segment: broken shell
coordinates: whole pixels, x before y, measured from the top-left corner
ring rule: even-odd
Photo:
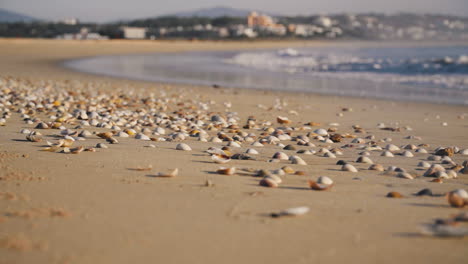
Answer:
[[[354,172],[358,172],[358,171],[353,165],[349,164],[344,164],[341,169],[343,171]]]
[[[386,197],[393,198],[403,198],[404,196],[398,192],[392,191],[393,192],[389,192],[386,196]]]
[[[70,150],[71,153],[73,154],[77,154],[81,153],[84,149],[84,148],[83,146],[79,146],[79,147],[71,149]]]
[[[289,124],[292,122],[286,117],[278,116],[277,118],[277,122],[280,124]]]
[[[231,160],[229,156],[226,155],[214,154],[211,157],[211,159],[216,163],[223,164],[229,162]]]
[[[178,168],[175,168],[175,169],[168,171],[170,172],[165,173],[161,172],[156,175],[159,177],[174,177],[178,175],[178,170],[179,172]]]
[[[38,142],[42,141],[42,135],[39,133],[34,131],[32,132],[26,136],[26,139],[29,141],[34,142]]]
[[[234,167],[220,167],[217,171],[217,173],[224,175],[232,175],[236,172],[236,168]]]
[[[184,143],[180,143],[176,145],[176,150],[189,151],[191,151],[192,150],[190,146]]]

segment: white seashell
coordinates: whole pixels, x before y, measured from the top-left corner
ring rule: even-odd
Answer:
[[[106,149],[109,147],[103,143],[98,143],[96,146],[96,148],[102,148]]]
[[[32,132],[28,129],[23,129],[19,132],[22,134],[29,134]]]
[[[130,136],[125,132],[121,131],[116,134],[117,137],[127,138]]]
[[[389,151],[385,151],[379,156],[390,157],[394,157],[394,155]]]
[[[341,169],[343,171],[354,172],[358,172],[358,171],[353,165],[349,164],[344,164]]]
[[[464,150],[460,150],[459,153],[459,154],[464,155],[468,155],[468,149],[462,149]]]
[[[309,212],[310,210],[310,208],[305,206],[301,206],[301,207],[290,208],[282,211],[278,214],[273,214],[271,215],[275,217],[284,216],[298,216],[303,215]]]
[[[432,161],[440,161],[442,159],[441,156],[432,155],[428,157],[427,160]]]
[[[406,157],[414,157],[414,155],[409,151],[405,151],[401,153],[401,156]]]
[[[468,236],[468,228],[467,228],[463,226],[454,225],[436,224],[428,224],[422,226],[420,232],[423,235],[438,237],[461,237]]]
[[[424,154],[428,153],[426,149],[422,148],[419,148],[415,150],[416,153],[420,153]]]
[[[151,140],[147,135],[140,133],[139,133],[135,135],[135,139],[144,140],[148,141]]]
[[[317,129],[313,131],[314,133],[320,136],[327,136],[328,134],[327,130],[326,130],[322,128],[318,129]]]
[[[336,155],[331,152],[325,152],[323,156],[325,157],[332,158],[336,158]]]
[[[227,145],[228,146],[238,148],[242,147],[241,146],[240,144],[234,141],[230,141]]]
[[[364,144],[365,142],[365,140],[361,138],[356,138],[354,139],[353,139],[351,143]]]
[[[453,170],[447,170],[446,173],[449,179],[453,179],[458,178],[457,172]]]
[[[271,157],[274,159],[284,160],[288,160],[289,158],[289,156],[283,152],[277,152]]]
[[[161,172],[156,175],[159,177],[174,177],[178,175],[178,170],[179,172],[178,168],[176,168],[167,172]]]
[[[220,167],[217,171],[217,173],[225,175],[231,175],[235,174],[236,170],[236,168],[234,167]]]
[[[220,138],[216,137],[212,137],[209,141],[209,142],[216,143],[222,143],[222,140]]]
[[[307,165],[307,164],[301,157],[297,156],[291,156],[289,159],[293,165],[294,164],[303,165]]]
[[[356,161],[356,162],[361,163],[373,164],[373,162],[369,157],[365,156],[360,156]]]
[[[284,170],[280,169],[276,169],[278,170],[273,170],[272,173],[276,175],[282,175],[280,176],[284,175],[285,175],[285,174]]]
[[[180,143],[176,145],[176,150],[189,151],[191,151],[192,150],[190,146],[184,143]]]
[[[318,184],[331,185],[333,184],[333,180],[328,177],[324,176],[320,176],[317,180],[317,182]]]
[[[468,199],[468,192],[466,190],[462,189],[457,189],[453,191],[450,193],[457,195],[462,198],[464,199]]]
[[[390,144],[386,145],[385,149],[389,151],[399,151],[400,149],[399,147],[393,144]]]
[[[419,167],[425,168],[429,168],[431,165],[430,163],[423,161],[420,162],[416,165]]]
[[[410,174],[406,172],[401,172],[397,174],[397,177],[407,179],[411,179],[411,180],[415,178]]]
[[[211,158],[215,163],[222,164],[229,162],[231,159],[227,156],[223,155],[219,155],[215,154],[211,156]]]
[[[249,148],[249,149],[246,150],[246,152],[247,154],[258,155],[259,153],[257,150]]]

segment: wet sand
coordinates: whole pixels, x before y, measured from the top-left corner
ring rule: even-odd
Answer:
[[[174,150],[177,142],[151,142],[156,148],[145,147],[150,142],[127,138],[118,138],[119,144],[108,144],[110,148],[74,155],[40,151],[45,142],[27,142],[20,129],[33,129],[34,125],[24,123],[16,112],[0,130],[0,263],[255,263],[464,263],[468,260],[467,239],[445,239],[421,236],[419,226],[438,218],[444,218],[467,210],[450,207],[444,197],[415,197],[410,194],[429,187],[437,194],[461,188],[467,189],[468,177],[459,173],[457,179],[445,180],[443,184],[429,182],[432,178],[420,177],[410,180],[368,170],[369,164],[354,163],[360,150],[347,148],[335,159],[325,158],[320,155],[300,155],[309,165],[301,166],[285,161],[278,163],[267,162],[275,152],[282,151],[290,155],[295,153],[273,145],[258,148],[257,161],[233,160],[227,165],[242,168],[274,170],[287,165],[296,170],[305,171],[306,175],[285,175],[279,188],[266,188],[258,185],[260,178],[244,174],[228,176],[213,173],[219,168],[204,151],[213,146],[222,147],[227,143],[198,142],[195,137],[184,140],[194,150],[187,152]],[[329,128],[331,123],[339,123],[338,132],[353,134],[362,138],[372,134],[377,139],[392,138],[392,142],[378,142],[383,147],[389,143],[397,145],[427,143],[429,153],[439,146],[457,146],[462,149],[468,148],[468,117],[461,119],[468,110],[467,106],[458,106],[386,101],[307,94],[161,84],[116,79],[74,72],[59,66],[62,60],[97,55],[277,47],[327,44],[318,42],[272,43],[152,42],[148,41],[101,41],[0,40],[0,77],[18,79],[33,87],[58,86],[73,90],[77,87],[109,93],[113,91],[160,94],[165,91],[168,98],[175,98],[167,112],[177,111],[183,103],[190,105],[191,101],[212,101],[209,112],[225,115],[227,111],[238,112],[241,127],[252,114],[259,121],[272,121],[271,127],[281,127],[276,121],[276,116],[287,116],[292,122],[290,126],[301,127],[309,121],[323,124],[314,128]],[[431,154],[415,154],[412,159],[396,155],[392,158],[381,157],[379,152],[371,152],[370,159],[385,166],[395,165],[420,175],[425,172],[415,166]],[[270,218],[270,213],[297,206],[308,206],[311,210],[307,215],[293,218]],[[336,184],[330,191],[313,191],[308,188],[307,180],[328,175]],[[296,146],[297,142],[285,141],[299,149],[319,149],[327,146],[342,147],[353,139],[346,139],[341,143],[330,144],[311,139],[316,147]],[[336,163],[338,159],[346,160],[359,169],[358,173],[343,172]],[[172,178],[150,177],[171,168],[179,168],[179,176]],[[378,129],[377,123],[385,123],[388,127],[413,128],[394,132]],[[105,141],[93,136],[80,144],[92,146]],[[384,197],[391,191],[400,191],[406,198],[392,199]],[[457,154],[451,158],[460,165],[468,157]],[[57,134],[58,130],[39,130],[44,136]],[[244,142],[241,149],[230,149],[236,153],[244,152],[250,145]],[[151,171],[135,171],[130,168],[153,166]],[[356,134],[352,125],[360,125],[366,132]],[[111,129],[85,127],[90,131],[103,132]],[[420,136],[423,140],[405,139],[408,135]],[[204,187],[207,178],[215,184],[211,187]],[[259,135],[263,132],[251,129],[245,131]],[[310,131],[294,131],[293,135],[305,134]],[[38,113],[39,118],[49,121],[44,114]],[[225,102],[233,103],[231,108],[226,108]],[[342,111],[350,107],[354,111]]]

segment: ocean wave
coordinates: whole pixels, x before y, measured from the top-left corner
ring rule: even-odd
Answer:
[[[468,55],[431,57],[425,56],[416,57],[388,56],[367,56],[361,54],[355,55],[352,51],[342,52],[300,51],[289,48],[276,51],[260,52],[247,52],[239,53],[223,62],[251,68],[294,74],[303,74],[341,78],[366,79],[381,82],[387,82],[416,85],[425,85],[461,89],[468,89]]]

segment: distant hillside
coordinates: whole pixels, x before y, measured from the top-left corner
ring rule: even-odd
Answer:
[[[226,16],[233,17],[245,17],[253,10],[237,9],[228,7],[220,6],[216,6],[218,7],[200,9],[191,11],[174,13],[169,15],[171,16],[184,17],[210,17],[210,18]],[[268,15],[272,15],[274,14],[270,14]],[[259,11],[262,13],[264,12]]]
[[[0,22],[29,22],[33,21],[38,20],[38,19],[25,15],[13,12],[3,9],[0,8]]]

